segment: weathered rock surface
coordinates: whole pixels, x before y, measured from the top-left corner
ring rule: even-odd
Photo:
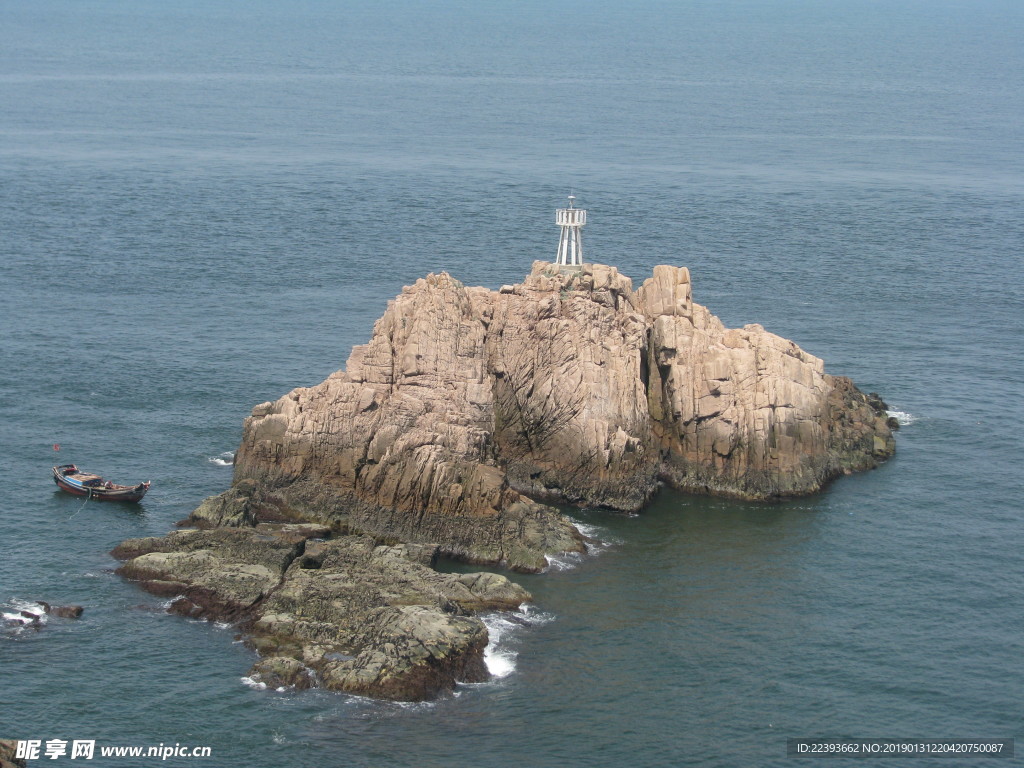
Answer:
[[[489,638],[484,624],[471,614],[479,611],[514,609],[531,598],[526,591],[499,574],[441,574],[430,567],[437,555],[437,547],[411,544],[381,545],[365,535],[324,539],[330,532],[323,526],[260,523],[254,527],[221,527],[210,530],[179,530],[165,537],[127,540],[111,554],[126,561],[118,572],[155,594],[174,598],[171,611],[193,617],[237,622],[261,657],[249,674],[272,688],[290,684],[300,688],[319,686],[351,693],[406,700],[428,699],[460,682],[479,682],[489,678],[482,655]]]
[[[638,292],[642,307],[651,324],[648,352],[648,404],[662,456],[661,476],[676,488],[760,499],[814,492],[838,474],[871,468],[894,452],[895,446],[885,412],[877,410],[848,378],[825,375],[823,362],[787,340],[765,331],[759,324],[729,330],[705,308],[691,302],[688,270],[659,266]]]
[[[895,450],[887,420],[848,379],[825,374],[822,361],[756,324],[730,330],[692,298],[688,269],[660,265],[638,290],[613,267],[594,264],[572,274],[538,261],[524,283],[496,291],[466,287],[447,274],[428,275],[390,302],[369,343],[353,349],[346,368],[315,387],[298,389],[252,409],[236,459],[234,488],[196,509],[192,521],[212,525],[250,524],[259,520],[311,520],[341,530],[438,545],[445,554],[480,563],[501,562],[524,571],[544,568],[544,553],[583,549],[579,534],[552,510],[527,497],[632,511],[640,509],[662,480],[682,490],[764,499],[814,492],[838,474],[870,468]]]
[[[17,742],[14,740],[0,739],[0,768],[24,768],[27,764],[25,760],[16,757],[17,751]]]
[[[39,604],[43,607],[46,614],[64,618],[80,618],[84,611],[83,606],[77,605],[67,605],[63,606],[53,605],[39,600]]]

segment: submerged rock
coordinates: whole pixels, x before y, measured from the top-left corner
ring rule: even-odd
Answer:
[[[11,630],[15,633],[24,628],[39,630],[46,624],[48,616],[77,619],[83,614],[84,608],[79,605],[52,605],[44,601],[25,601],[14,599],[0,607],[4,609],[0,618],[0,624],[3,628]]]
[[[431,698],[461,682],[479,682],[489,678],[482,655],[489,638],[484,624],[471,614],[485,610],[514,609],[531,598],[525,590],[497,574],[441,574],[429,567],[437,549],[405,545],[382,545],[363,535],[322,539],[325,528],[306,525],[259,524],[255,527],[178,530],[165,537],[128,540],[111,553],[127,562],[117,571],[157,595],[175,597],[171,611],[193,617],[238,622],[261,657],[249,676],[269,686],[320,687],[385,698],[415,700]]]
[[[56,606],[39,600],[39,604],[44,608],[46,614],[52,615],[63,618],[80,618],[84,611],[83,606],[77,605]]]

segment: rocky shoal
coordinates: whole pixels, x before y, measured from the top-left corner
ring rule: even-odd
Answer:
[[[366,536],[334,536],[322,525],[260,524],[254,527],[180,530],[165,536],[124,541],[111,554],[126,561],[117,571],[153,594],[171,598],[170,611],[191,617],[236,623],[260,658],[249,674],[254,682],[272,686],[317,687],[389,699],[422,700],[454,688],[458,682],[480,682],[489,678],[483,656],[489,637],[485,626],[474,614],[481,611],[514,610],[531,597],[527,592],[498,573],[442,574],[432,568],[438,548],[421,545],[383,545]]]

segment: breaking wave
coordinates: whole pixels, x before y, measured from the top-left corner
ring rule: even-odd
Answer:
[[[548,571],[557,571],[568,570],[574,567],[580,563],[583,557],[581,553],[569,552],[565,552],[557,555],[544,555],[548,566],[543,570]]]
[[[896,410],[890,410],[886,412],[889,417],[896,418],[897,422],[902,426],[909,425],[916,421],[916,417],[909,413]]]
[[[5,628],[13,634],[17,634],[29,627],[33,626],[38,627],[47,623],[48,617],[42,604],[17,598],[12,598],[4,603],[0,603],[0,620]]]
[[[524,627],[542,625],[554,620],[554,616],[540,611],[528,604],[523,604],[517,611],[487,614],[480,617],[488,630],[489,640],[484,652],[484,659],[488,670],[494,679],[501,679],[507,677],[515,670],[518,652],[513,648],[518,636]]]
[[[235,453],[232,451],[226,451],[214,457],[208,457],[208,462],[217,466],[233,466],[235,457]]]
[[[264,682],[255,680],[253,677],[247,676],[243,676],[239,680],[247,686],[255,690],[266,690],[268,686]]]
[[[596,525],[581,522],[570,517],[570,521],[583,536],[587,555],[596,556],[614,546],[623,543],[619,540],[609,537],[605,531]],[[547,571],[561,571],[573,568],[583,560],[583,553],[565,552],[555,555],[546,555],[545,558],[548,564]]]
[[[592,555],[597,555],[614,546],[621,544],[621,540],[608,536],[606,531],[598,526],[585,523],[570,518],[570,520],[585,538],[585,542],[587,549],[587,554]]]

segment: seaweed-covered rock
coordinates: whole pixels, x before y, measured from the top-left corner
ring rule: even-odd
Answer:
[[[482,654],[488,640],[486,626],[471,614],[479,611],[515,609],[531,596],[500,574],[441,574],[428,565],[436,559],[436,546],[379,544],[368,536],[344,536],[323,540],[326,529],[314,525],[262,524],[252,527],[176,531],[165,537],[124,541],[113,553],[128,560],[118,571],[155,594],[176,597],[170,610],[190,616],[238,622],[261,657],[250,673],[253,679],[269,686],[321,687],[377,697],[411,700],[430,698],[460,682],[480,682],[488,677]]]

